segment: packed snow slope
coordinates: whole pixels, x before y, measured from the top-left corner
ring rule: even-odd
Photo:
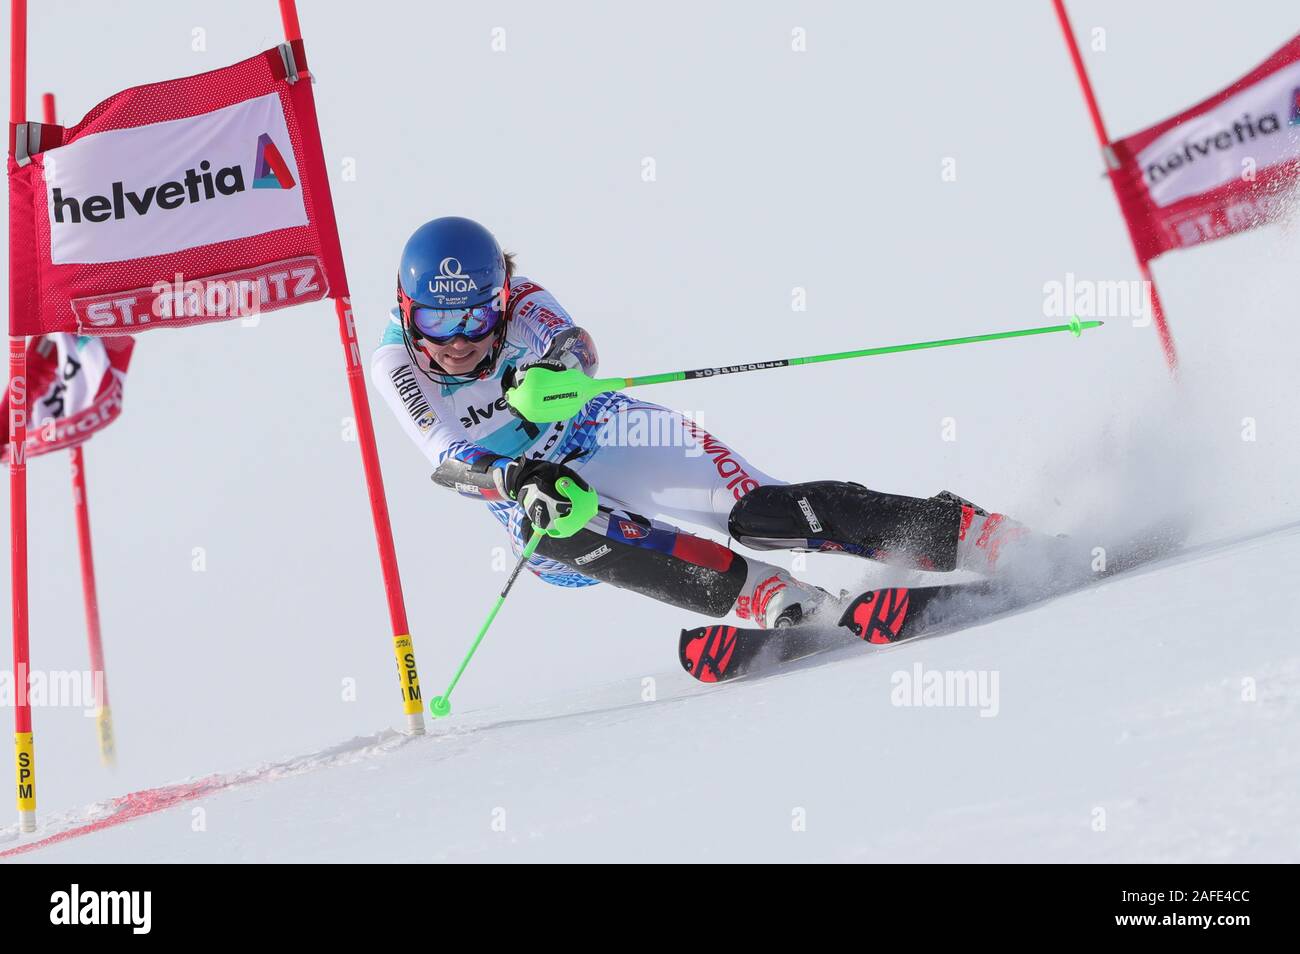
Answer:
[[[390,733],[254,772],[226,791],[20,856],[30,861],[759,861],[1300,861],[1300,649],[1295,636],[1292,570],[1300,556],[1300,524],[1171,561],[979,627],[872,652],[860,644],[775,674],[707,688],[674,671],[656,674],[652,702],[645,681],[625,681],[532,704],[474,709],[475,684],[489,673],[472,673],[458,701],[462,712],[434,726],[429,737],[408,739]],[[979,670],[999,681],[981,706],[933,707],[896,705],[896,673]],[[102,813],[103,806],[46,820],[46,836]],[[0,850],[21,845],[7,829]]]

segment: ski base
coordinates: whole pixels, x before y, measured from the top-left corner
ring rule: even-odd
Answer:
[[[679,659],[685,670],[702,682],[722,682],[770,664],[787,662],[827,649],[843,645],[842,634],[814,622],[772,630],[718,624],[682,630],[679,646]],[[964,598],[995,597],[995,591],[985,582],[914,587],[894,587],[869,590],[840,605],[838,625],[863,641],[879,645],[897,642],[915,635],[937,617],[929,610],[936,604],[962,603]]]

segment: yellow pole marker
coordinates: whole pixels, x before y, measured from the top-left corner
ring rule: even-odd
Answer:
[[[408,729],[414,734],[423,734],[425,727],[424,723],[422,699],[412,640],[408,634],[394,636],[394,648],[398,671],[400,687],[403,698],[403,711],[407,717]]]
[[[17,804],[19,815],[20,831],[27,833],[34,832],[36,828],[35,767],[33,734],[29,732],[15,733],[16,776],[17,786]]]
[[[96,718],[97,734],[99,739],[101,763],[105,766],[111,768],[115,767],[116,757],[116,748],[110,707],[103,706],[98,709]]]

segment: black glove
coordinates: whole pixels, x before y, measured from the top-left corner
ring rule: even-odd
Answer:
[[[545,529],[558,517],[568,514],[572,509],[572,502],[560,493],[556,485],[561,478],[567,478],[584,490],[590,490],[589,485],[575,472],[563,464],[542,460],[518,460],[509,465],[506,470],[506,479],[509,496],[519,502],[535,527]]]

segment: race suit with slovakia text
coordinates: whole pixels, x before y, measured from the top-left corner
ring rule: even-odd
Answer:
[[[507,366],[521,367],[542,358],[555,337],[575,324],[549,291],[521,276],[511,283],[505,344],[495,368],[487,377],[467,383],[443,385],[428,377],[424,356],[416,350],[415,366],[404,342],[400,318],[395,309],[372,360],[372,380],[408,434],[435,468],[449,457],[470,464],[484,455],[539,458],[564,463],[580,474],[598,493],[602,509],[588,528],[624,543],[689,557],[701,541],[657,517],[667,516],[728,536],[727,518],[734,503],[755,487],[776,483],[681,413],[613,391],[594,398],[575,417],[556,423],[527,423],[509,412],[500,383]],[[535,555],[528,567],[547,582],[563,586],[586,586],[596,582],[568,565]],[[487,500],[489,511],[508,529],[516,555],[522,549],[524,512],[513,500]],[[583,356],[583,369],[591,376],[597,372],[595,355]]]

